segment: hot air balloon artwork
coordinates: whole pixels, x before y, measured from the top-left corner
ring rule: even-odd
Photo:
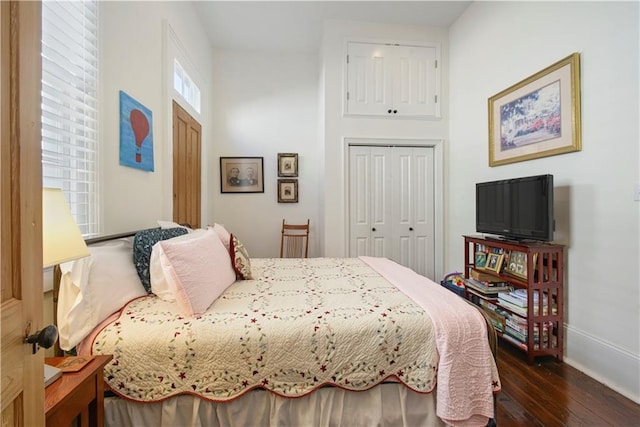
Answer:
[[[152,112],[123,91],[120,91],[120,164],[149,171],[154,171],[153,146],[152,123]]]

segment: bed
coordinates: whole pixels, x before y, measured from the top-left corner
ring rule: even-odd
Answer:
[[[236,237],[217,224],[206,230],[178,230],[172,226],[89,241],[91,257],[60,266],[54,292],[61,347],[82,354],[114,354],[114,359],[105,368],[105,383],[111,394],[105,400],[105,425],[312,426],[427,425],[486,425],[494,419],[494,396],[501,388],[495,361],[495,332],[479,310],[441,286],[385,258],[315,258],[305,259],[251,258]],[[138,263],[135,252],[143,252],[147,262]],[[142,232],[155,235],[151,240],[139,238]]]

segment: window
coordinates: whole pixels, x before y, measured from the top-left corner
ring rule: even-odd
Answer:
[[[59,1],[47,1],[42,3],[42,153],[43,185],[63,189],[80,230],[85,237],[97,234],[100,230],[98,197],[98,5],[96,0],[79,2]]]
[[[178,61],[174,59],[174,89],[200,114],[201,111],[201,95],[200,90]]]

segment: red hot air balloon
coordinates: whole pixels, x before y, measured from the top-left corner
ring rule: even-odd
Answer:
[[[130,122],[135,136],[136,150],[136,157],[135,159],[137,163],[141,163],[141,146],[144,140],[149,133],[149,123],[146,117],[143,112],[137,109],[133,109],[130,114]]]

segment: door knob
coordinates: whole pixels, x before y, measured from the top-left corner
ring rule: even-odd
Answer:
[[[39,331],[33,334],[25,336],[25,343],[29,343],[33,345],[33,355],[38,351],[40,346],[45,348],[49,348],[55,343],[58,338],[58,331],[55,325],[52,324]]]
[[[388,113],[391,114],[392,112],[391,108],[390,110],[389,108]]]
[[[413,231],[413,228],[411,227],[408,229],[411,231]]]
[[[397,110],[393,110],[393,113],[396,114],[397,114]]]
[[[372,232],[373,230],[375,233],[376,229],[377,228],[372,228]]]

